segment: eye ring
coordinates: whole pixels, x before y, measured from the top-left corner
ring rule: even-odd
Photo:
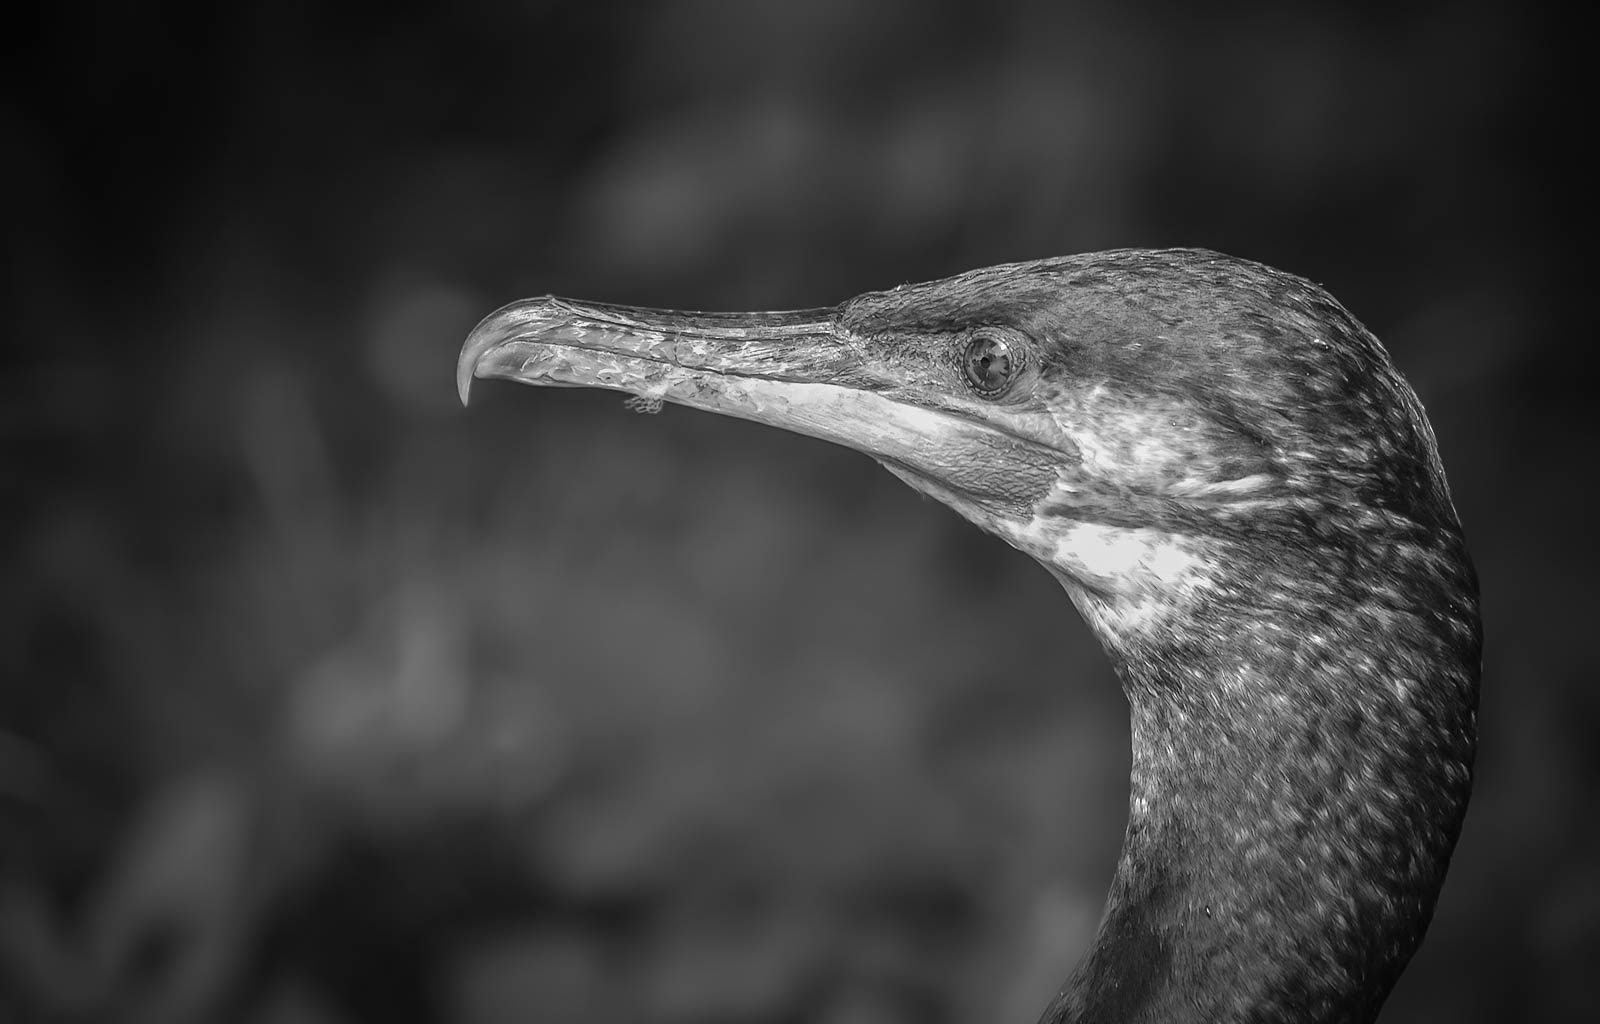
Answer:
[[[1020,375],[1025,364],[1025,347],[998,330],[983,328],[971,333],[961,355],[961,370],[967,385],[977,394],[986,398],[994,398],[1005,392]]]

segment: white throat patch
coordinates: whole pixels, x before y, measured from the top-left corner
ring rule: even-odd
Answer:
[[[1172,615],[1181,613],[1214,583],[1204,539],[1151,527],[1127,527],[1074,520],[1064,512],[1060,486],[1035,506],[1034,517],[1026,523],[1000,522],[995,529],[1004,539],[1053,570],[1080,593],[1073,594],[1082,611],[1097,629],[1114,634],[1141,633],[1160,626]]]

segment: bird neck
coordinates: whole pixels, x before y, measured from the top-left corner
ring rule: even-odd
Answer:
[[[1296,1020],[1306,1022],[1371,1020],[1424,934],[1457,836],[1469,792],[1475,733],[1477,638],[1475,612],[1465,632],[1447,620],[1358,605],[1297,612],[1305,621],[1259,613],[1217,616],[1158,649],[1108,642],[1131,703],[1133,746],[1132,792],[1126,838],[1096,942],[1043,1021],[1084,1022]]]

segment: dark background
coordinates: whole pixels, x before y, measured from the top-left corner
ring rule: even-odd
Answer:
[[[1048,574],[847,450],[681,409],[639,417],[614,394],[480,385],[467,412],[453,394],[455,353],[476,319],[509,299],[542,292],[691,308],[796,308],[995,262],[1128,245],[1201,245],[1264,261],[1321,281],[1384,339],[1428,406],[1482,578],[1487,634],[1478,792],[1430,937],[1389,1003],[1385,1021],[1574,1020],[1600,1010],[1600,831],[1588,481],[1595,467],[1589,381],[1572,355],[1593,333],[1569,222],[1582,207],[1556,188],[1567,140],[1591,126],[1562,112],[1561,26],[1526,4],[1345,8],[889,3],[387,4],[383,6],[59,4],[9,25],[0,112],[7,205],[0,497],[0,1019],[25,1021],[468,1022],[1031,1022],[1091,938],[1122,832],[1129,751],[1124,701],[1103,657]]]

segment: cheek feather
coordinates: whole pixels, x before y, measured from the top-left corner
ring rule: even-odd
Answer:
[[[1049,411],[1059,435],[1069,440],[1078,455],[1080,470],[1089,477],[1147,493],[1184,497],[1230,496],[1243,497],[1270,490],[1276,483],[1267,451],[1194,402],[1183,398],[1126,394],[1102,383],[1076,394],[1064,391],[1052,397]]]

